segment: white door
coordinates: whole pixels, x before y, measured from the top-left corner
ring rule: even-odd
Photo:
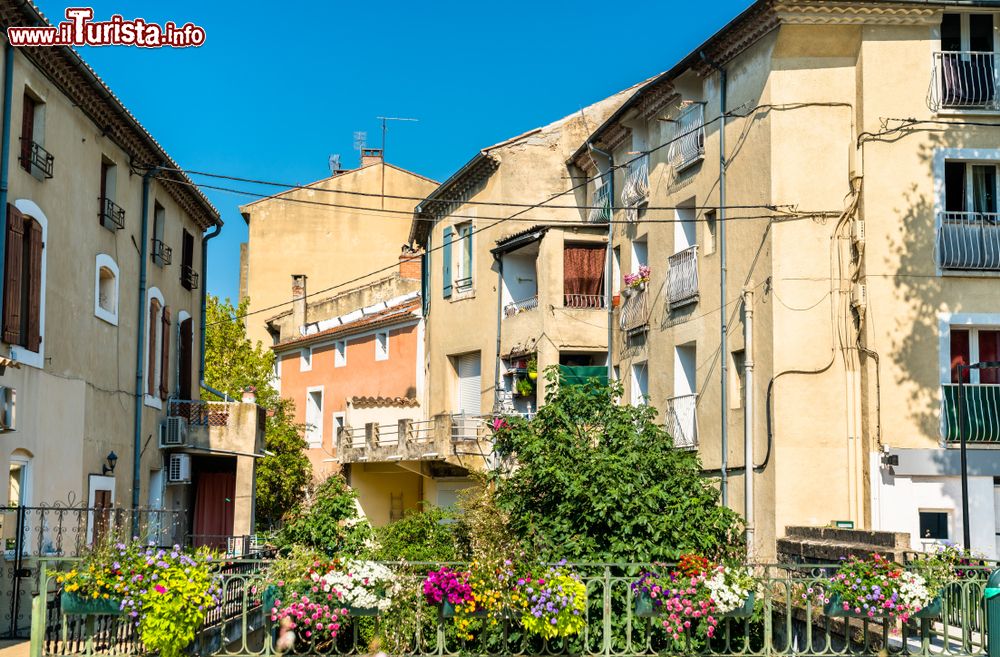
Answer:
[[[477,416],[481,414],[481,396],[482,392],[481,381],[481,372],[480,353],[465,354],[457,358],[458,386],[458,407],[461,414]]]
[[[160,545],[164,544],[161,534],[165,524],[173,524],[163,517],[165,514],[156,510],[163,510],[163,490],[164,482],[162,469],[150,470],[149,499],[150,516],[148,520],[148,528],[149,540],[154,540]]]

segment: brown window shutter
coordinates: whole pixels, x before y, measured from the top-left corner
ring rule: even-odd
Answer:
[[[104,226],[104,218],[105,204],[107,196],[107,177],[109,166],[106,162],[101,162],[100,187],[100,191],[98,215],[100,224]]]
[[[33,132],[35,109],[35,102],[30,96],[25,93],[23,97],[21,144],[21,166],[30,173],[31,171],[31,148],[33,140]]]
[[[148,346],[148,357],[147,394],[152,397],[157,395],[157,383],[155,375],[156,370],[157,348],[157,343],[156,338],[158,329],[159,313],[160,305],[158,299],[151,299],[149,309]]]
[[[27,288],[27,311],[26,335],[22,336],[26,348],[35,352],[39,351],[42,339],[40,322],[41,314],[42,269],[43,237],[41,225],[37,221],[29,219],[25,224],[27,229],[25,237],[28,241],[27,255],[28,259],[27,279],[23,283]]]
[[[186,318],[180,325],[180,338],[178,350],[179,368],[179,397],[182,399],[191,399],[192,387],[191,383],[192,371],[193,322],[191,318]]]
[[[3,341],[12,344],[21,344],[22,262],[23,255],[24,215],[11,204],[7,205],[6,259],[4,277],[3,328]]]
[[[170,311],[169,307],[164,307],[162,315],[162,345],[160,374],[159,393],[161,399],[166,400],[169,393],[169,358],[171,331]]]

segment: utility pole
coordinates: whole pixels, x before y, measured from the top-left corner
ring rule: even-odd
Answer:
[[[398,121],[417,122],[420,120],[415,118],[378,116],[377,119],[381,121],[382,129],[382,141],[381,146],[383,167],[381,176],[382,180],[381,201],[381,206],[384,210],[385,204],[385,172],[384,167],[386,154],[387,132],[387,121]]]

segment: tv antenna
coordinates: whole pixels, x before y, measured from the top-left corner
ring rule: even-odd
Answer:
[[[415,118],[395,117],[378,116],[377,119],[381,121],[382,129],[382,150],[383,158],[385,157],[385,153],[387,137],[387,121],[396,121],[417,122],[420,120]]]
[[[360,151],[366,147],[367,133],[364,131],[355,131],[353,134],[354,142],[353,146],[355,150]]]
[[[331,154],[329,157],[329,167],[331,174],[335,175],[341,172],[341,154]]]

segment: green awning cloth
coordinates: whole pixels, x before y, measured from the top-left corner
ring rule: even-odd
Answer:
[[[596,378],[601,385],[607,385],[608,380],[607,373],[607,367],[603,366],[569,366],[559,365],[560,379],[560,384],[565,385],[582,385],[586,383],[590,380]]]

